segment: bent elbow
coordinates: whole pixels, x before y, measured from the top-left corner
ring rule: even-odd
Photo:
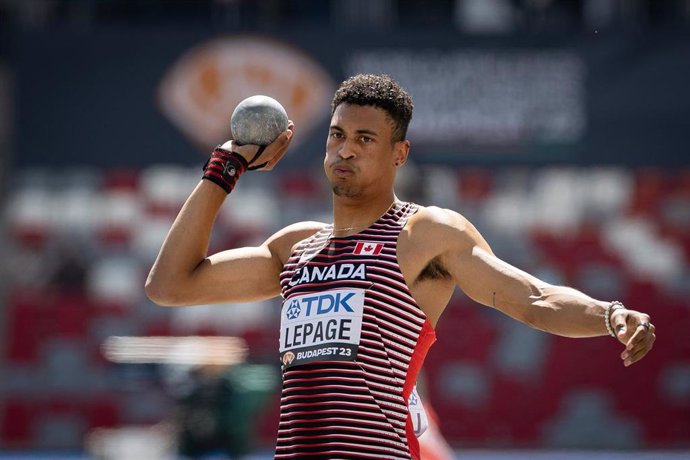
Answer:
[[[172,289],[166,287],[163,283],[157,282],[149,277],[146,281],[144,289],[147,298],[157,305],[165,307],[170,307],[179,305],[176,300],[176,296]]]

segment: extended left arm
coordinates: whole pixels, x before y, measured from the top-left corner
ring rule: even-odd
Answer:
[[[632,310],[612,307],[612,303],[594,299],[584,293],[568,287],[551,285],[497,258],[477,230],[461,216],[457,215],[454,241],[458,242],[443,257],[444,266],[448,268],[459,287],[470,297],[481,304],[493,307],[514,318],[534,328],[566,337],[589,337],[607,335],[607,314],[611,331],[620,342],[627,346],[621,356],[626,366],[636,362],[649,352],[655,339],[655,328],[650,323],[649,315]]]

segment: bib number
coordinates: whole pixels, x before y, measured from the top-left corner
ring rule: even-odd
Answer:
[[[284,368],[315,361],[352,361],[356,359],[361,334],[364,300],[364,289],[337,289],[328,291],[292,296],[284,301],[281,314],[280,343],[281,362]]]

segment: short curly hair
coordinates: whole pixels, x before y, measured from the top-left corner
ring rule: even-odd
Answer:
[[[399,84],[388,75],[359,74],[344,80],[336,91],[331,104],[331,116],[335,112],[336,108],[343,103],[365,106],[373,106],[382,109],[387,112],[393,123],[392,142],[406,140],[407,130],[412,117],[413,107],[412,98]]]

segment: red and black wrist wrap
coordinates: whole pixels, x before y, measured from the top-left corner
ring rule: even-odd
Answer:
[[[217,147],[213,152],[203,168],[204,173],[202,178],[210,181],[218,185],[228,193],[232,191],[240,175],[248,169],[248,163],[244,157],[237,153],[233,152]]]

